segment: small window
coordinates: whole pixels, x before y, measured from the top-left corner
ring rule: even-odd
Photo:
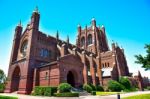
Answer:
[[[51,56],[51,51],[50,51],[46,49],[41,49],[40,51],[40,55],[41,57],[45,57],[46,58]]]
[[[88,36],[88,45],[92,44],[92,35],[90,33]]]
[[[109,67],[109,63],[107,63],[108,68]]]
[[[105,67],[106,69],[107,65],[105,62]]]
[[[52,55],[51,50],[48,51],[48,56],[51,57]]]
[[[40,56],[43,57],[44,55],[44,49],[41,49],[40,52]]]
[[[102,65],[103,69],[104,67],[104,62]]]
[[[85,45],[85,38],[83,36],[81,39],[81,47]]]
[[[48,57],[49,55],[49,53],[47,49],[44,49],[44,57]]]
[[[46,72],[45,79],[48,80],[48,72]]]

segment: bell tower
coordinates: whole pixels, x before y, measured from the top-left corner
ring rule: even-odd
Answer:
[[[17,93],[22,94],[27,94],[31,93],[33,86],[33,80],[34,70],[36,67],[36,65],[32,65],[36,63],[35,58],[35,54],[33,54],[36,50],[36,49],[35,45],[37,44],[37,40],[39,31],[39,25],[40,15],[38,11],[38,8],[36,7],[32,14],[30,23],[27,25],[27,29],[26,27],[22,34],[22,27],[21,22],[16,26],[14,38],[13,42],[13,46],[11,54],[9,69],[8,74],[8,79],[7,84],[5,90],[5,92],[12,92],[17,91]]]
[[[37,29],[38,31],[39,27],[39,23],[40,15],[38,9],[38,7],[36,7],[36,8],[33,12],[31,18],[31,24],[30,24],[32,29]]]
[[[105,33],[105,28],[103,25],[101,28],[96,26],[96,20],[93,18],[91,22],[91,26],[87,27],[86,25],[85,28],[86,29],[81,29],[83,28],[79,25],[78,24],[78,28],[77,43],[76,41],[77,46],[90,52],[92,52],[96,54],[98,54],[100,52],[108,51],[109,49],[106,36]]]
[[[10,64],[15,61],[17,61],[17,58],[19,47],[21,37],[22,31],[23,27],[22,29],[21,20],[20,23],[16,26],[15,31],[13,43],[11,55],[10,62]]]

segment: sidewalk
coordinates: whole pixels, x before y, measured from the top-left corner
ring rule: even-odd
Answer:
[[[117,99],[117,95],[113,95],[103,96],[94,96],[90,95],[86,96],[74,97],[49,97],[35,96],[25,95],[10,93],[11,94],[5,93],[0,93],[0,95],[11,96],[18,97],[20,99]],[[132,96],[142,94],[150,94],[150,91],[139,91],[137,92],[133,92],[122,94],[120,94],[121,99],[123,97],[125,97]]]

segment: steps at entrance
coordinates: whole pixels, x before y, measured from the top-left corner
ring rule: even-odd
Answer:
[[[87,96],[91,95],[91,94],[85,91],[84,92],[80,92],[79,95],[82,96]]]
[[[91,94],[81,89],[77,88],[73,88],[72,87],[71,92],[78,92],[80,96],[84,96],[91,95]]]
[[[12,92],[12,94],[17,94],[17,91],[13,91],[15,92]]]

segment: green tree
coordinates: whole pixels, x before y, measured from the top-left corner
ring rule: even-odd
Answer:
[[[142,56],[141,54],[139,55],[135,55],[135,56],[137,60],[136,59],[135,63],[140,64],[141,64],[143,69],[144,67],[146,71],[149,70],[150,70],[150,44],[146,44],[144,48],[146,49],[146,56]]]
[[[0,92],[3,92],[5,88],[6,77],[3,71],[3,70],[0,69]]]
[[[0,84],[5,82],[6,81],[6,77],[3,71],[3,70],[0,69]]]
[[[130,89],[131,87],[131,85],[129,79],[126,77],[120,77],[119,79],[119,83],[123,85],[126,89]]]
[[[108,89],[112,91],[114,91],[121,92],[119,91],[124,90],[124,86],[118,82],[114,80],[110,80],[108,83]]]

